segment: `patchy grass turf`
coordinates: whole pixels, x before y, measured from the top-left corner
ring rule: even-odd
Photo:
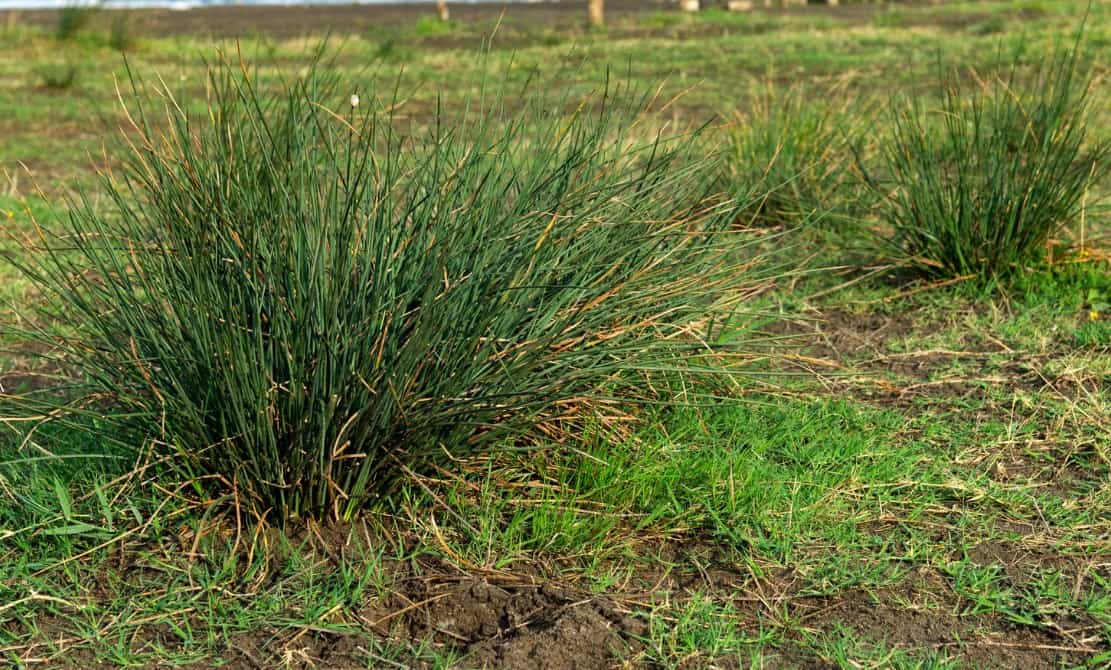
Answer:
[[[277,531],[237,515],[236,500],[208,500],[186,483],[176,486],[88,441],[81,427],[49,422],[30,435],[0,423],[0,651],[6,662],[30,667],[409,667],[1100,668],[1111,664],[1111,276],[1105,213],[1093,212],[1083,229],[1058,242],[1056,259],[1006,287],[914,282],[870,256],[849,227],[787,232],[791,265],[825,271],[794,273],[764,299],[768,331],[782,336],[764,381],[716,404],[652,414],[634,426],[597,425],[571,453],[561,445],[461,462],[450,472],[412,479],[404,491],[351,525]],[[620,16],[605,33],[509,20],[486,60],[512,78],[559,71],[568,86],[594,87],[608,66],[645,85],[662,82],[660,123],[704,120],[739,109],[769,79],[819,93],[834,86],[868,104],[893,90],[924,90],[936,55],[989,70],[1004,60],[996,45],[1027,38],[1033,52],[1074,31],[1085,4],[1024,1],[744,15],[645,13]],[[100,33],[88,32],[60,47],[48,31],[15,23],[0,36],[0,221],[18,235],[64,215],[63,190],[94,185],[105,128],[119,123],[113,79],[124,76],[122,62]],[[340,66],[364,93],[400,77],[417,91],[400,109],[420,122],[442,91],[447,105],[476,83],[474,47],[491,23],[476,19],[442,28],[404,22],[347,36]],[[142,74],[158,71],[173,88],[199,92],[212,40],[195,35],[140,35],[131,61]],[[297,66],[313,39],[277,34],[245,39],[242,51],[254,62]],[[7,334],[0,374],[4,392],[48,384]],[[1110,10],[1098,5],[1089,21],[1087,56],[1105,82],[1111,53]],[[0,277],[1,318],[8,324],[37,296],[5,266]],[[43,62],[80,64],[69,88],[47,88],[35,67]],[[1094,131],[1107,137],[1111,109],[1105,89]]]

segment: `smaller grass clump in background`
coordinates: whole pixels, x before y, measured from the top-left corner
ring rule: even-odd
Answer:
[[[749,109],[739,114],[731,134],[731,153],[726,177],[731,188],[752,204],[739,214],[743,223],[764,226],[789,225],[809,220],[817,215],[829,215],[847,205],[848,170],[852,157],[851,143],[856,135],[860,116],[852,116],[843,108],[824,102],[810,99],[802,89],[795,86],[779,93],[770,88],[754,96]]]
[[[132,18],[125,13],[120,13],[114,16],[109,29],[108,44],[114,50],[121,52],[125,52],[132,51],[136,45],[136,40],[134,35]]]
[[[573,440],[579,420],[642,401],[666,403],[691,392],[688,373],[721,374],[719,337],[728,327],[730,348],[745,348],[736,316],[754,290],[751,254],[740,253],[733,203],[713,193],[715,165],[688,134],[668,139],[640,127],[647,100],[612,89],[586,100],[554,100],[538,93],[510,111],[493,90],[455,116],[441,115],[430,128],[411,126],[392,117],[389,104],[345,91],[323,61],[296,77],[267,79],[248,67],[221,61],[212,71],[206,113],[191,116],[164,90],[157,117],[141,94],[131,110],[130,152],[103,183],[107,202],[79,198],[60,234],[40,230],[40,253],[12,258],[46,295],[37,333],[79,390],[68,411],[106,417],[116,442],[136,436],[187,481],[207,482],[257,512],[281,519],[348,516],[390,488],[400,475],[535,437]],[[58,396],[54,391],[22,398],[26,407],[50,408]]]
[[[442,20],[436,17],[422,16],[416,19],[412,28],[412,33],[417,37],[433,37],[452,33],[455,28],[454,24],[449,21]]]
[[[61,41],[67,41],[76,38],[79,33],[87,27],[97,10],[94,6],[68,6],[59,10],[57,23],[55,29],[55,37]]]
[[[17,10],[8,10],[3,29],[3,35],[8,36],[14,34],[20,26],[20,12]]]
[[[79,81],[79,68],[72,63],[64,62],[62,63],[44,63],[35,67],[35,71],[43,88],[60,91],[72,88]]]
[[[922,272],[942,277],[999,277],[1039,261],[1049,240],[1079,218],[1084,207],[1094,204],[1088,187],[1106,177],[1111,161],[1111,143],[1094,138],[1089,131],[1091,78],[1083,75],[1076,48],[1051,54],[1028,71],[1020,67],[1018,56],[1008,74],[983,82],[952,72],[942,72],[940,109],[928,113],[921,102],[897,105],[892,116],[893,137],[885,149],[883,165],[893,184],[872,183],[883,196],[885,219],[894,232],[882,242]]]

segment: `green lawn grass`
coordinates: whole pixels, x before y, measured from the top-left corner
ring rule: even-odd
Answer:
[[[413,615],[487,584],[519,597],[540,583],[562,590],[552,621],[567,609],[604,602],[624,633],[612,658],[631,667],[873,668],[1104,667],[1111,663],[1111,268],[1106,212],[1093,211],[1084,226],[1084,254],[1065,253],[1082,239],[1078,229],[1058,243],[1063,259],[1022,273],[1009,285],[909,282],[843,228],[787,231],[767,244],[783,248],[784,264],[809,270],[787,275],[759,299],[779,342],[758,380],[709,405],[645,412],[636,423],[591,426],[573,452],[557,444],[465,460],[452,470],[417,478],[351,525],[282,532],[253,523],[232,500],[210,500],[201,489],[156,479],[73,425],[49,421],[30,434],[15,422],[0,422],[0,657],[18,667],[208,667],[228,661],[263,667],[471,667],[484,652],[460,627],[443,632]],[[894,91],[927,90],[937,57],[988,71],[1003,64],[1008,45],[1025,38],[1032,54],[1074,34],[1086,3],[1016,1],[888,8],[846,21],[823,15],[646,14],[596,33],[511,24],[502,27],[519,45],[477,55],[473,46],[490,26],[420,24],[346,38],[339,67],[359,92],[416,90],[398,110],[420,122],[478,85],[476,62],[524,82],[538,69],[585,91],[611,71],[660,90],[659,124],[701,122],[739,110],[768,83],[854,96],[870,111]],[[105,128],[120,124],[114,81],[126,71],[104,35],[87,32],[60,47],[50,32],[16,25],[0,35],[0,222],[15,237],[64,217],[66,189],[95,188]],[[199,93],[212,42],[200,37],[146,38],[139,34],[130,63],[146,77],[157,71],[174,90]],[[251,62],[297,67],[315,38],[280,40],[259,37],[240,45]],[[1111,8],[1096,4],[1088,21],[1085,56],[1105,83],[1111,58]],[[11,323],[37,295],[6,265],[0,265],[0,323]],[[3,335],[0,376],[9,385],[34,383],[21,343]],[[81,63],[72,87],[47,90],[34,65],[44,60]],[[1111,137],[1111,97],[1097,87],[1095,134]],[[500,638],[530,627],[526,618],[501,623]],[[20,253],[17,242],[3,238],[0,251]],[[871,118],[874,142],[887,133]]]

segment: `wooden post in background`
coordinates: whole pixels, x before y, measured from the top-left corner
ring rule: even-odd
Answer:
[[[688,12],[694,12],[700,9],[700,0],[680,0],[679,5],[680,10]]]
[[[604,0],[589,0],[588,7],[590,24],[593,26],[602,26],[604,23]]]
[[[441,20],[446,22],[450,19],[450,15],[446,0],[437,0],[436,4],[439,16]]]

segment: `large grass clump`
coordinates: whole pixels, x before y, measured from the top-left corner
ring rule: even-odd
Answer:
[[[184,476],[237,491],[239,502],[279,517],[348,515],[395,483],[398,475],[539,434],[554,436],[591,408],[675,398],[681,373],[699,370],[745,292],[750,264],[731,231],[732,203],[707,195],[714,168],[690,137],[663,138],[642,128],[634,96],[610,90],[584,100],[553,100],[538,93],[510,111],[491,86],[456,117],[440,114],[425,126],[394,119],[390,106],[340,90],[325,64],[291,79],[262,80],[251,69],[224,63],[213,69],[204,114],[188,113],[164,91],[165,105],[140,96],[130,109],[129,153],[103,183],[106,198],[79,197],[62,233],[41,235],[45,250],[23,268],[48,295],[43,333],[84,392],[71,406],[120,418],[116,433],[146,444]]]
[[[1091,79],[1083,75],[1076,49],[1059,51],[1027,70],[1015,64],[1007,74],[982,81],[953,72],[942,73],[939,109],[926,113],[921,102],[896,106],[892,116],[894,136],[885,151],[885,167],[894,184],[879,185],[885,195],[885,218],[894,228],[894,235],[885,241],[924,273],[945,277],[978,276],[986,278],[1001,276],[1037,261],[1051,238],[1080,216],[1090,185],[1102,178],[1108,169],[1111,144],[1092,138],[1089,132]]]

